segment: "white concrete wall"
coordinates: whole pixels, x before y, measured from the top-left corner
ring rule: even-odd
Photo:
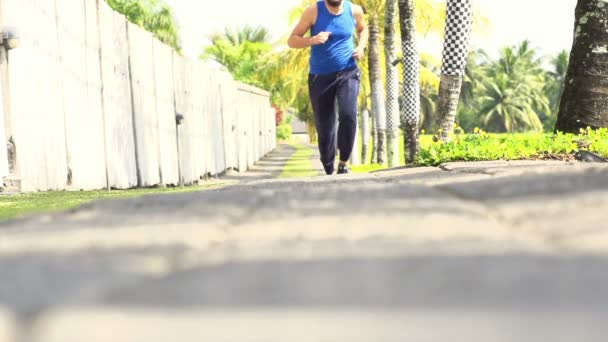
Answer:
[[[191,102],[191,83],[192,78],[191,63],[186,59],[173,52],[173,72],[174,84],[175,106],[176,113],[183,115],[184,119],[183,123],[177,127],[178,141],[178,151],[180,174],[180,182],[188,185],[194,183],[196,180],[194,165],[194,154],[192,153],[193,139],[191,124],[193,122],[190,118],[192,114],[190,102]]]
[[[5,134],[5,121],[4,106],[2,105],[3,101],[3,92],[2,83],[0,80],[0,141],[6,142],[7,140]],[[0,177],[5,177],[9,175],[8,154],[6,148],[0,148]]]
[[[229,74],[209,68],[201,61],[189,61],[155,39],[150,33],[126,21],[125,17],[113,11],[103,0],[6,0],[4,16],[8,25],[19,27],[21,34],[21,46],[9,53],[9,80],[10,112],[0,114],[0,124],[3,114],[11,125],[6,128],[9,136],[0,136],[1,142],[13,137],[16,148],[16,168],[14,176],[21,179],[22,191],[71,190],[186,184],[193,184],[210,175],[218,175],[231,168],[244,171],[275,146],[274,114],[270,107],[269,94],[256,88],[236,83]],[[8,175],[8,158],[6,148],[0,150],[0,177]],[[185,119],[182,125],[176,126],[175,113],[183,114]]]
[[[22,39],[20,48],[12,51],[9,55],[10,92],[12,133],[16,145],[17,165],[22,181],[23,190],[48,190],[65,188],[68,176],[62,86],[59,69],[60,65],[57,34],[57,25],[55,16],[54,1],[40,0],[23,1],[17,0],[6,1],[6,13],[7,25],[20,26]]]
[[[153,47],[153,35],[128,22],[128,39],[129,43],[131,87],[133,98],[133,114],[135,129],[135,133],[137,168],[140,186],[152,186],[160,183],[159,134],[158,114],[156,110]]]
[[[57,12],[65,14],[57,17],[59,43],[60,67],[62,86],[62,97],[64,112],[67,155],[68,167],[72,178],[68,188],[81,189],[92,189],[105,187],[107,183],[106,170],[104,137],[103,130],[98,128],[103,127],[103,113],[101,105],[101,74],[99,54],[99,42],[96,4],[95,0],[63,0],[56,3]],[[75,30],[74,27],[84,27],[84,30]]]
[[[127,40],[126,21],[123,16],[115,12],[103,1],[99,1],[99,9],[101,45],[102,79],[103,88],[102,95],[103,99],[102,104],[103,108],[108,180],[110,187],[123,189],[137,186],[137,170],[135,154],[135,145],[133,123],[133,112],[131,94],[131,86],[129,72],[129,49]]]
[[[159,157],[162,183],[168,185],[174,185],[179,184],[178,153],[177,144],[177,129],[175,115],[175,105],[173,71],[173,58],[171,49],[157,40],[154,40],[154,73],[156,93],[156,108],[158,116],[159,136]]]

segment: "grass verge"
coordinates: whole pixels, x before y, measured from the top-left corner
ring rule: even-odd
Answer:
[[[312,158],[314,153],[314,149],[308,146],[299,144],[292,144],[291,146],[295,148],[296,152],[290,157],[282,172],[279,177],[282,178],[307,177],[310,177],[318,175],[318,172],[314,170],[313,166],[313,162]]]
[[[184,187],[142,189],[122,190],[116,190],[76,191],[72,192],[66,191],[58,191],[31,193],[12,195],[4,195],[0,196],[0,220],[4,220],[15,218],[34,213],[49,212],[71,209],[96,200],[109,199],[120,199],[131,198],[153,194],[163,194],[182,193],[221,188],[227,184],[219,182],[196,186]]]

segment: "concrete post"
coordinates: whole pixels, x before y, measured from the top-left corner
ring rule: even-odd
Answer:
[[[5,191],[20,191],[20,184],[17,167],[16,152],[12,126],[12,119],[10,99],[10,78],[8,65],[9,61],[9,53],[5,46],[0,46],[0,72],[1,92],[0,96],[4,122],[5,136],[4,146],[7,150],[9,172],[9,176],[5,177],[4,181]],[[3,32],[5,27],[6,10],[5,0],[0,0],[0,32]],[[0,148],[2,148],[2,143],[0,143]],[[0,187],[2,183],[0,180]]]

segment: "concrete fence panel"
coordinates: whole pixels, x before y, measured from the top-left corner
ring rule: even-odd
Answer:
[[[211,150],[212,162],[212,174],[217,175],[226,170],[225,155],[225,141],[223,125],[223,119],[221,95],[222,77],[220,71],[214,70],[210,70],[208,79],[209,81],[209,85],[207,95],[207,110],[208,114],[209,130],[208,129],[210,139],[209,144]]]
[[[135,155],[135,146],[131,94],[131,87],[129,75],[129,51],[126,28],[126,21],[125,17],[115,12],[103,1],[98,1],[99,9],[99,26],[101,49],[103,93],[103,106],[105,123],[104,127],[106,146],[108,182],[111,187],[122,189],[137,186],[137,169]]]
[[[62,14],[57,17],[60,59],[60,69],[62,83],[66,138],[67,156],[69,171],[68,188],[77,189],[97,189],[105,187],[107,183],[106,174],[105,149],[103,130],[103,115],[101,103],[101,77],[99,55],[99,42],[97,28],[96,1],[68,0],[56,1],[57,12]]]
[[[3,86],[0,80],[0,141],[6,141],[6,137],[5,116],[3,102]],[[6,148],[0,148],[0,177],[5,177],[9,175],[8,153]]]
[[[240,172],[246,171],[248,167],[248,153],[249,147],[247,144],[247,136],[246,111],[243,109],[246,108],[248,98],[247,94],[242,92],[238,87],[238,83],[237,82],[236,99],[236,108],[235,113],[237,126],[236,127],[236,136],[237,145],[236,150],[238,157],[237,167]]]
[[[237,149],[238,143],[238,132],[237,127],[238,123],[237,119],[237,109],[238,107],[236,85],[231,75],[227,72],[223,72],[218,75],[221,79],[220,84],[220,90],[221,108],[224,137],[225,162],[227,169],[238,169],[238,153]]]
[[[20,25],[22,40],[20,48],[9,52],[9,85],[11,109],[11,131],[16,147],[16,162],[23,191],[63,189],[68,179],[62,87],[60,77],[55,2],[46,0],[7,0],[5,10],[11,14],[6,16],[7,25]]]
[[[128,23],[129,59],[133,108],[133,120],[135,127],[136,155],[139,186],[152,186],[160,183],[159,136],[158,114],[156,108],[153,56],[153,38],[150,33],[133,24]]]
[[[154,73],[156,93],[156,107],[158,115],[159,137],[159,157],[162,183],[169,185],[175,185],[179,183],[178,153],[177,140],[176,112],[174,92],[172,52],[170,48],[154,39],[153,51],[154,49]]]
[[[180,174],[180,182],[187,185],[193,184],[198,179],[195,174],[195,165],[193,149],[194,141],[193,136],[192,101],[192,67],[191,62],[174,52],[173,55],[173,65],[174,87],[176,110],[177,114],[182,115],[184,119],[177,129],[178,139],[178,151]]]
[[[208,77],[208,73],[207,69],[202,62],[198,61],[192,63],[192,85],[191,83],[192,95],[191,110],[192,114],[189,120],[190,124],[193,146],[192,152],[195,168],[195,174],[199,180],[206,178],[209,172],[210,150],[208,126],[207,118],[208,114],[205,110],[206,95],[207,87],[206,77]]]

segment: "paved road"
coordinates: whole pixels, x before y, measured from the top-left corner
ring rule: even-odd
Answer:
[[[602,164],[576,164],[557,162],[448,163],[438,168],[399,169],[371,174],[282,180],[259,177],[228,188],[188,194],[149,196],[136,199],[94,203],[67,213],[37,216],[0,225],[0,336],[1,342],[140,341],[455,341],[605,341],[608,318],[608,168]]]

